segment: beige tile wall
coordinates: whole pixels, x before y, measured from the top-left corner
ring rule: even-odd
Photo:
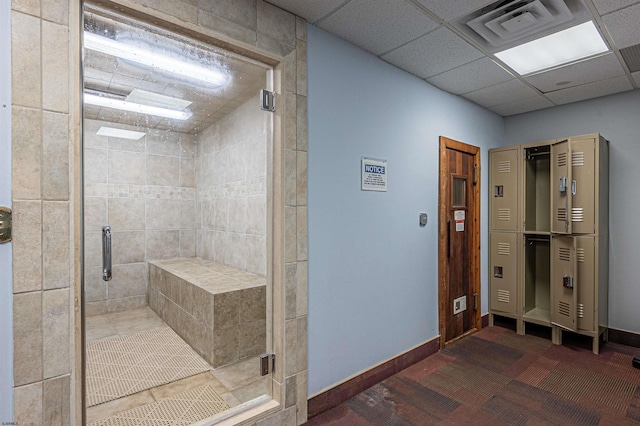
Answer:
[[[84,120],[85,168],[85,314],[89,316],[141,307],[147,305],[148,269],[146,261],[182,257],[193,257],[195,253],[195,198],[194,163],[195,141],[192,135],[161,130],[136,127],[95,120]],[[113,278],[109,282],[102,281],[101,227],[111,225]],[[101,136],[95,134],[102,125],[147,133],[137,141]]]
[[[266,150],[268,145],[267,132],[270,127],[270,113],[259,109],[259,97],[257,92],[255,97],[246,102],[221,120],[203,131],[197,138],[196,173],[197,200],[196,251],[198,257],[219,262],[260,276],[266,276],[267,236],[266,228],[267,178]]]
[[[72,282],[73,258],[70,183],[71,136],[70,131],[70,54],[69,7],[66,1],[12,0],[12,205],[15,217],[13,261],[14,397],[14,419],[17,424],[69,424],[71,408],[72,310],[73,290]]]
[[[79,424],[79,402],[74,396],[81,385],[79,372],[71,369],[70,354],[77,354],[77,336],[72,334],[79,319],[73,303],[80,295],[79,282],[69,278],[50,263],[51,256],[61,256],[70,277],[79,256],[75,243],[77,224],[70,213],[78,207],[79,195],[68,188],[77,188],[77,181],[71,181],[64,176],[78,176],[77,151],[79,144],[77,104],[78,88],[78,2],[74,0],[12,0],[12,158],[13,206],[15,214],[13,270],[14,278],[14,345],[15,421],[21,424]],[[192,0],[117,0],[117,3],[250,51],[255,50],[284,57],[284,65],[277,70],[276,77],[283,82],[275,118],[276,136],[282,130],[283,140],[275,139],[274,170],[286,169],[288,178],[277,173],[273,204],[277,219],[283,215],[284,221],[274,223],[273,342],[277,356],[274,378],[274,398],[281,403],[282,409],[257,423],[261,425],[291,425],[304,423],[307,416],[307,345],[306,154],[307,148],[306,73],[306,22],[261,0],[252,0],[196,2]],[[68,206],[64,215],[69,226],[67,235],[61,235],[59,243],[71,253],[68,260],[54,248],[52,240],[45,243],[45,212],[58,209],[60,204]],[[99,168],[108,177],[108,170],[95,161],[84,166]],[[44,338],[44,332],[58,335],[56,342]],[[55,343],[70,341],[65,350]],[[100,201],[95,199],[94,209],[101,209]],[[128,191],[141,191],[135,187],[127,187]],[[66,318],[62,310],[74,313]],[[279,188],[281,179],[287,188]],[[67,298],[59,296],[67,290]],[[69,34],[75,43],[69,44]],[[55,316],[54,324],[47,324]]]

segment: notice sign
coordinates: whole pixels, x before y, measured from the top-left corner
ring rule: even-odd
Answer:
[[[456,231],[457,232],[463,232],[465,228],[465,222],[466,212],[463,210],[458,210],[454,212],[454,215]]]
[[[362,158],[361,167],[361,182],[363,191],[387,191],[387,164],[386,160],[379,160],[366,158]]]

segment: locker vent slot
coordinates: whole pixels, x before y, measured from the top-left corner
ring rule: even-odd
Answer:
[[[511,171],[511,162],[509,161],[499,161],[497,165],[497,172],[500,173],[510,173]]]
[[[564,222],[566,222],[567,218],[567,213],[566,208],[558,208],[557,211],[557,221]]]
[[[559,153],[557,157],[557,167],[562,167],[567,166],[567,153],[565,152],[561,153]]]
[[[585,162],[585,156],[584,152],[573,152],[572,155],[572,165],[573,167],[578,166],[584,166]]]
[[[566,302],[560,301],[558,303],[558,313],[561,315],[565,316],[570,317],[571,313],[570,304]]]
[[[584,318],[584,304],[577,304],[577,314],[578,318]]]
[[[560,247],[558,250],[558,259],[562,261],[567,261],[568,263],[571,259],[571,252],[569,248],[564,247]]]
[[[576,254],[577,262],[584,263],[585,261],[585,252],[584,248],[579,248],[576,250]]]
[[[498,243],[497,246],[497,253],[500,255],[510,255],[510,244],[508,243]]]
[[[506,303],[510,303],[510,292],[507,290],[498,290],[497,293],[497,298],[498,302]]]
[[[498,209],[498,220],[503,221],[510,221],[511,219],[510,213],[510,209]]]
[[[572,222],[584,222],[584,210],[585,209],[577,207],[579,208],[572,208]]]

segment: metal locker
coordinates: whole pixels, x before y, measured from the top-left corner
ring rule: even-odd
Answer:
[[[518,255],[518,233],[504,233],[492,232],[490,236],[490,310],[511,314],[517,314],[517,285]]]
[[[571,158],[572,190],[570,217],[573,234],[593,234],[595,231],[595,187],[596,183],[595,176],[596,169],[595,162],[595,139],[587,139],[575,140],[571,139]]]
[[[551,206],[552,210],[551,215],[551,233],[571,234],[572,230],[570,216],[572,205],[572,199],[571,194],[575,187],[572,176],[570,140],[563,140],[552,145],[551,150]]]
[[[549,232],[550,228],[550,157],[551,145],[556,140],[527,145],[523,147],[524,157],[522,175],[521,206],[524,222],[524,231],[529,232]]]
[[[490,150],[490,229],[502,231],[518,231],[518,179],[519,175],[518,170],[518,155],[519,149],[516,147],[506,150]]]
[[[552,236],[551,241],[551,300],[552,304],[551,315],[551,323],[564,329],[575,331],[577,320],[577,313],[576,309],[579,286],[576,263],[576,249],[574,237]]]
[[[597,240],[593,237],[575,237],[577,272],[577,278],[580,284],[577,295],[577,304],[576,308],[577,320],[577,330],[584,331],[596,332],[598,326],[595,315],[597,311],[595,306],[596,276],[596,252],[595,245]]]

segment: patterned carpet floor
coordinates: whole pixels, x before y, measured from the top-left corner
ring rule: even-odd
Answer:
[[[552,345],[549,339],[529,335],[521,336],[504,327],[488,327],[475,334],[451,344],[444,349],[372,387],[335,408],[310,419],[307,425],[391,425],[398,426],[438,424],[447,425],[640,425],[640,370],[632,367],[632,355],[640,355],[640,349],[612,343],[604,344],[599,355],[592,354],[590,342],[577,341],[573,344],[565,339],[565,346]]]
[[[162,327],[150,331],[87,343],[86,380],[87,386],[87,406],[92,406],[201,373],[210,369],[209,365],[169,327]]]

